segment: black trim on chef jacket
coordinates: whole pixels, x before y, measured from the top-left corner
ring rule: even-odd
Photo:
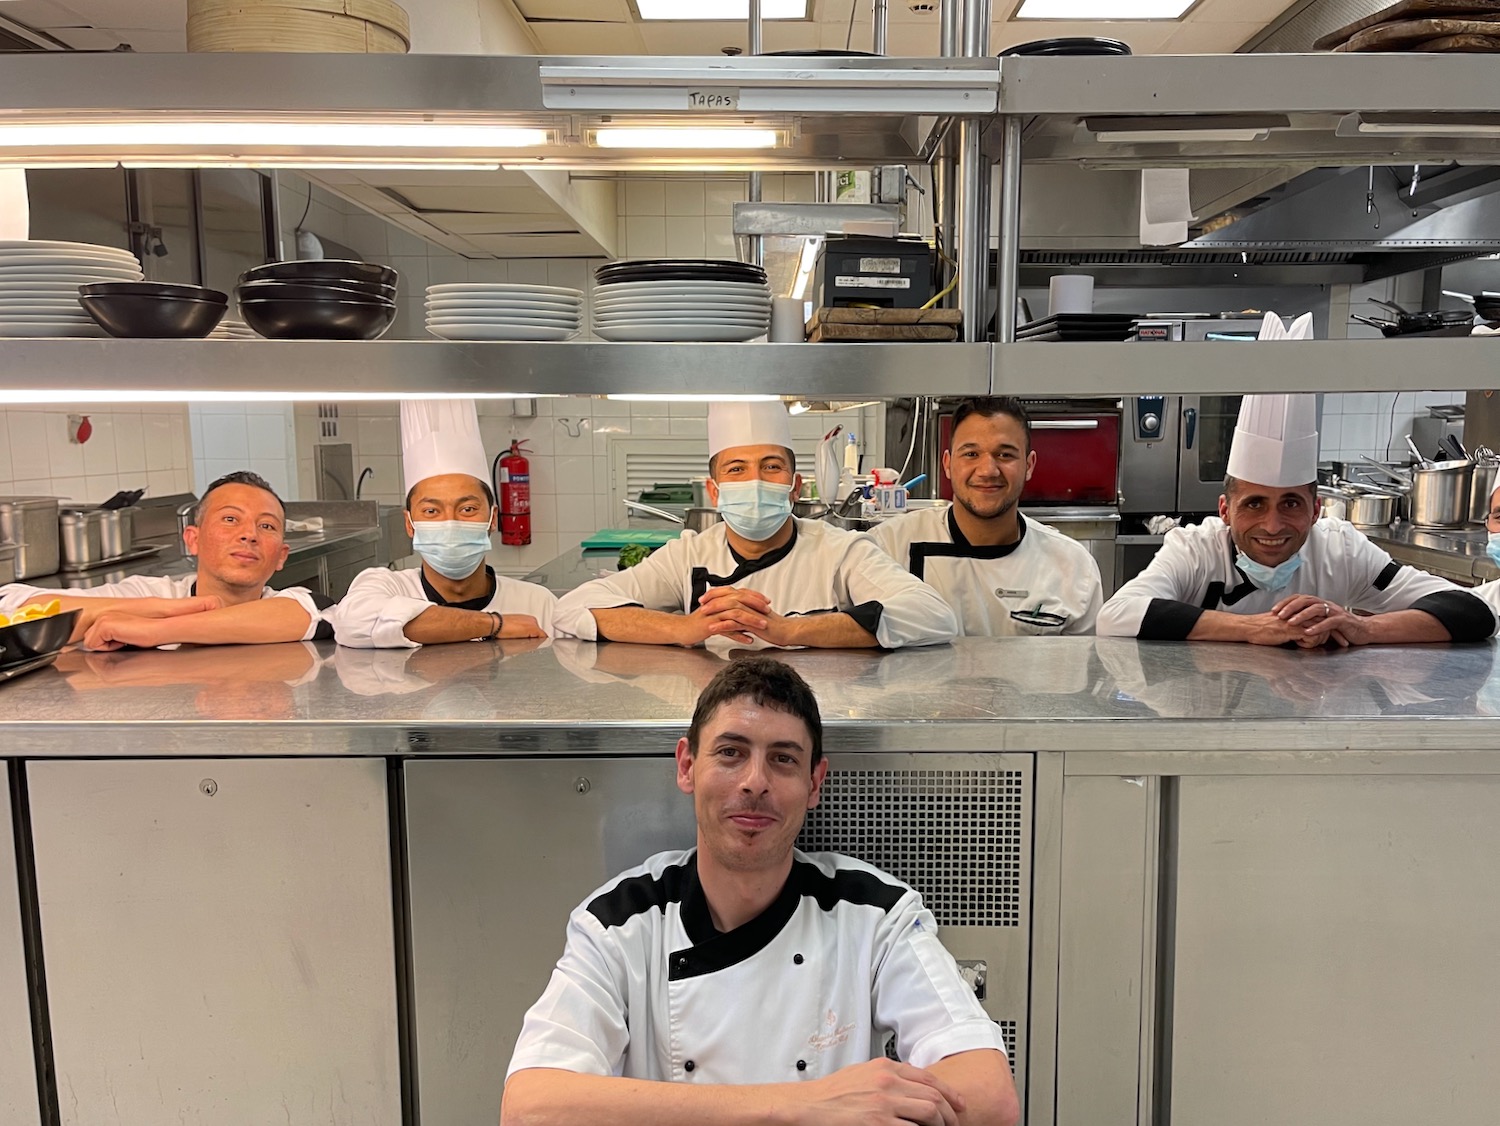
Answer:
[[[1372,584],[1377,591],[1385,591],[1400,572],[1402,565],[1392,560],[1379,574]]]
[[[745,559],[726,541],[726,546],[737,566],[729,576],[716,576],[705,567],[693,567],[690,577],[691,598],[687,610],[689,614],[696,611],[708,589],[735,585],[747,576],[769,568],[787,558],[797,543],[799,531],[794,518],[792,536],[784,546],[755,559]],[[876,600],[857,605],[846,611],[833,607],[788,613],[785,617],[804,617],[819,614],[844,612],[869,633],[875,635],[883,613],[883,604]]]
[[[1410,608],[1430,614],[1449,632],[1452,641],[1467,643],[1487,640],[1495,631],[1496,617],[1481,599],[1465,591],[1454,590],[1436,592],[1417,600]]]
[[[1005,558],[1020,548],[1026,536],[1027,522],[1018,512],[1019,536],[1013,543],[1000,545],[973,545],[961,530],[950,507],[947,514],[947,523],[952,543],[932,542],[913,543],[909,550],[909,571],[917,578],[925,581],[925,567],[927,559],[940,557],[991,560]]]
[[[332,623],[326,620],[320,620],[316,627],[313,636],[306,640],[319,641],[334,640],[334,629]],[[317,592],[307,591],[310,598],[315,608],[320,611],[325,611],[336,605],[336,600]],[[190,588],[189,597],[196,597],[197,593],[196,579]]]
[[[888,913],[906,894],[906,890],[863,871],[840,870],[830,877],[813,864],[797,860],[780,894],[762,914],[730,932],[721,933],[715,928],[697,873],[695,852],[685,863],[665,869],[659,878],[644,875],[625,880],[589,903],[587,909],[605,928],[623,925],[636,915],[656,907],[664,912],[669,902],[681,903],[681,919],[692,946],[671,953],[669,960],[669,980],[682,980],[727,969],[756,955],[776,938],[794,916],[803,898],[813,898],[821,910],[832,911],[839,902],[876,906]]]
[[[476,598],[454,602],[449,602],[431,585],[424,569],[420,571],[420,579],[424,595],[429,602],[439,606],[475,611],[485,611],[494,599],[498,584],[496,574],[491,566],[486,563],[485,568],[488,586],[486,594]]]
[[[1204,611],[1235,605],[1258,589],[1237,565],[1238,551],[1232,541],[1230,545],[1232,566],[1242,580],[1233,590],[1226,593],[1226,583],[1214,581],[1210,583],[1199,606],[1174,600],[1152,599],[1143,618],[1137,637],[1144,640],[1186,640]]]

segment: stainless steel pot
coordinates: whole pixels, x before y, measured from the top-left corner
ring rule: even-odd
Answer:
[[[1358,527],[1387,527],[1395,521],[1401,494],[1360,490],[1350,490],[1347,502],[1347,520]]]
[[[1411,496],[1411,522],[1418,527],[1457,527],[1469,522],[1471,507],[1470,493],[1473,475],[1473,465],[1468,461],[1432,462],[1412,469],[1413,485]]]
[[[17,550],[14,562],[15,578],[22,580],[56,573],[60,564],[58,500],[52,497],[22,496],[0,498],[0,540],[15,543]]]
[[[102,526],[107,513],[98,510],[90,512],[69,509],[59,513],[59,539],[63,567],[73,569],[90,566],[105,559],[102,542]]]
[[[119,558],[129,553],[134,547],[134,517],[136,509],[131,507],[109,510],[99,510],[102,517],[100,524],[101,548],[105,559]]]
[[[1497,482],[1497,473],[1500,473],[1500,462],[1476,461],[1474,464],[1470,490],[1469,521],[1475,523],[1486,523],[1490,510],[1490,499]]]
[[[819,500],[799,499],[793,502],[793,514],[797,517],[807,519],[822,519],[827,516],[830,510],[828,505]]]
[[[690,507],[685,512],[683,523],[686,530],[700,533],[721,522],[723,518],[718,509],[709,507]]]

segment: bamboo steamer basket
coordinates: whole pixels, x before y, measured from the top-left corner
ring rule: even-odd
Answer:
[[[403,53],[410,49],[409,23],[402,8],[390,0],[190,0],[187,27],[188,48],[192,51],[244,51],[346,53]]]

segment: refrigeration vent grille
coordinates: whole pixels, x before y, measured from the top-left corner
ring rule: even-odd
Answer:
[[[1013,1074],[1015,1069],[1017,1022],[1009,1020],[1002,1020],[996,1022],[1000,1027],[1008,1058]],[[901,1062],[895,1050],[895,1038],[893,1034],[886,1042],[884,1054],[887,1058],[897,1062]]]
[[[808,852],[833,851],[853,856],[891,873],[917,889],[940,926],[1019,927],[1022,901],[1023,774],[1018,771],[848,770],[829,774],[818,806],[810,811],[797,845]]]
[[[1107,251],[1072,250],[1066,251],[1022,250],[1021,261],[1025,265],[1068,266],[1122,266],[1145,265],[1184,266],[1283,266],[1340,265],[1350,263],[1356,257],[1351,251],[1271,250],[1184,251],[1166,250]]]

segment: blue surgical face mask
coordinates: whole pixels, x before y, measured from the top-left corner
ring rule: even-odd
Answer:
[[[1491,532],[1488,536],[1487,549],[1487,553],[1492,562],[1498,567],[1500,567],[1500,533]]]
[[[729,528],[746,540],[763,541],[773,537],[792,513],[791,486],[756,479],[749,481],[719,483],[718,508]]]
[[[457,581],[467,578],[478,570],[491,546],[488,522],[447,520],[443,521],[413,521],[413,547],[422,559],[438,573],[451,580]]]
[[[1263,590],[1274,592],[1279,591],[1286,587],[1302,564],[1302,558],[1300,552],[1275,567],[1271,567],[1258,563],[1242,552],[1238,557],[1236,565],[1255,586]]]

